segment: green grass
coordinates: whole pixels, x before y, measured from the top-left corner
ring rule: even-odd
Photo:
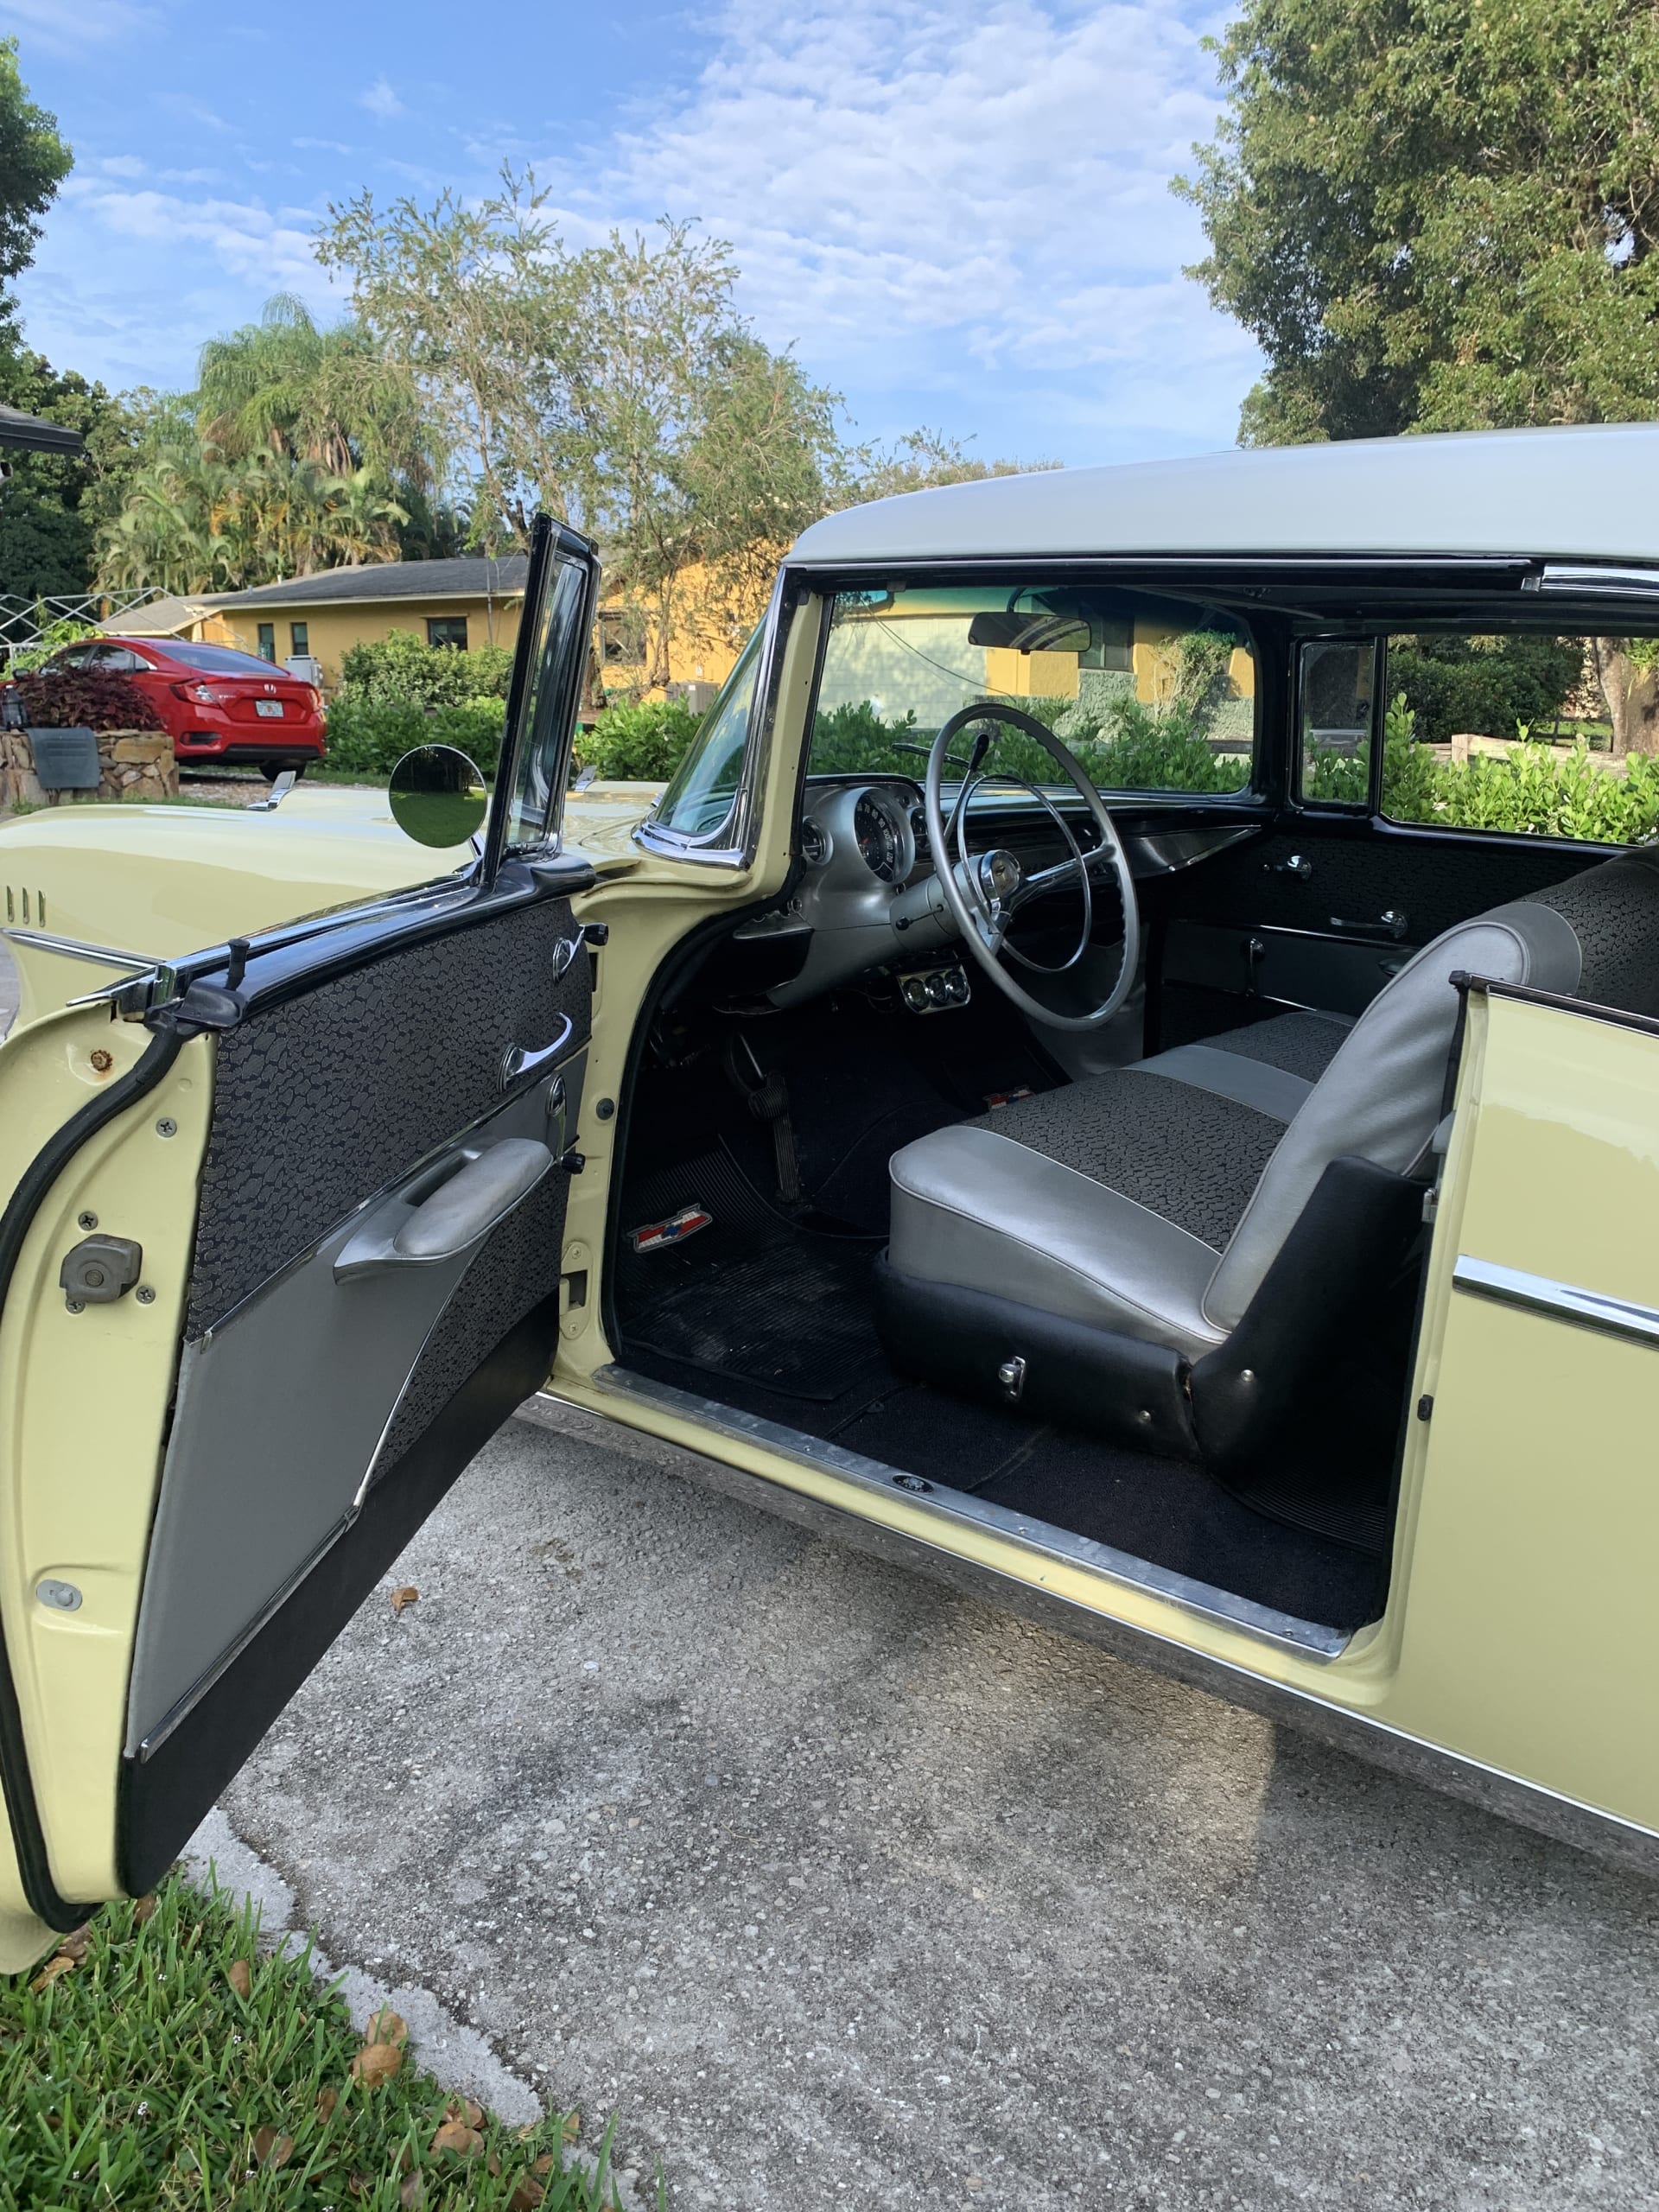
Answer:
[[[566,2159],[575,2118],[556,2114],[531,2130],[512,2131],[455,2100],[405,2058],[387,2080],[369,2087],[353,2076],[353,2063],[365,2048],[337,1996],[315,1981],[305,1950],[261,1951],[252,1916],[172,1878],[149,1900],[112,1906],[60,1947],[57,1962],[0,1981],[0,2206],[6,2212],[81,2212],[81,2208],[305,2212],[443,2212],[463,2205],[486,2212],[595,2212],[607,2204],[608,2128],[594,2173]],[[432,2146],[445,2121],[468,2133],[459,2149]]]

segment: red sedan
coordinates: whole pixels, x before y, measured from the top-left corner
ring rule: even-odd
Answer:
[[[325,728],[320,693],[312,686],[261,658],[221,645],[138,637],[114,637],[79,641],[52,657],[45,670],[86,668],[129,676],[150,699],[171,738],[179,766],[256,765],[270,780],[287,768],[302,770],[325,754]]]

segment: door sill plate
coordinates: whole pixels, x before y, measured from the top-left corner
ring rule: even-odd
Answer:
[[[1218,1624],[1301,1656],[1325,1662],[1339,1656],[1351,1641],[1349,1633],[1267,1607],[1111,1547],[776,1423],[613,1364],[594,1372],[593,1387],[608,1395],[659,1408],[727,1440],[756,1446],[836,1478],[871,1496],[890,1500],[895,1494],[936,1526],[929,1539],[942,1550],[958,1551],[962,1536],[973,1533],[994,1535],[1027,1554],[1040,1582],[1044,1567],[1058,1564],[1100,1579],[1102,1610],[1113,1611],[1113,1599],[1125,1590],[1159,1599],[1204,1620]],[[539,1394],[557,1403],[556,1393]]]

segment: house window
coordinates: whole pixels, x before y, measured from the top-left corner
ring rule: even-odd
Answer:
[[[274,662],[276,658],[275,624],[269,622],[262,622],[257,625],[257,655],[269,662]]]
[[[429,618],[427,621],[427,634],[429,645],[434,647],[448,647],[465,652],[467,648],[467,618],[463,615]]]
[[[599,656],[602,666],[640,666],[645,658],[645,642],[643,621],[634,610],[603,610],[595,617]]]
[[[291,654],[296,657],[308,656],[308,623],[305,621],[294,621],[289,624]]]

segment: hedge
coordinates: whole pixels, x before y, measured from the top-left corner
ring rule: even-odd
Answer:
[[[701,719],[679,700],[666,699],[607,708],[590,728],[578,732],[575,749],[578,764],[608,779],[665,782],[672,776],[701,728]]]
[[[372,700],[341,690],[327,709],[326,766],[376,777],[388,775],[404,753],[426,744],[448,744],[461,749],[487,775],[493,774],[499,763],[505,719],[504,702],[486,698],[427,709],[413,703]]]

